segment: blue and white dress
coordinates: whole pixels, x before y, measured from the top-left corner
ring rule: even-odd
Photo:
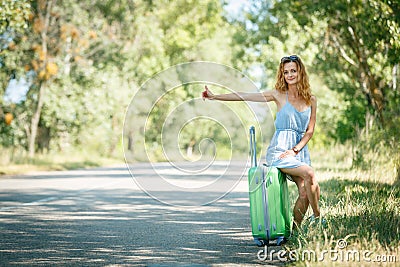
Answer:
[[[276,129],[266,153],[266,162],[267,166],[273,166],[279,168],[295,168],[304,165],[311,165],[311,162],[309,152],[307,145],[301,149],[296,156],[291,156],[279,159],[279,156],[287,150],[291,149],[301,140],[309,125],[311,113],[311,107],[308,107],[305,111],[299,112],[288,100],[288,95],[286,92],[286,102],[276,115],[275,126]]]

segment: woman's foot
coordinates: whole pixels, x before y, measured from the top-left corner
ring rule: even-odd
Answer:
[[[324,228],[326,229],[328,227],[328,223],[326,219],[324,218],[322,218],[319,216],[312,215],[307,219],[310,225],[320,225]]]

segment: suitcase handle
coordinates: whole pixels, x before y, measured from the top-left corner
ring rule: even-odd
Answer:
[[[250,130],[250,149],[251,163],[251,167],[257,167],[257,163],[256,146],[255,131],[255,127],[253,126],[251,126],[249,132]]]

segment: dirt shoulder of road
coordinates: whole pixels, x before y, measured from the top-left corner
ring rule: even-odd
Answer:
[[[57,171],[70,170],[91,168],[105,166],[112,166],[118,164],[123,164],[124,160],[105,158],[100,159],[77,161],[72,160],[58,161],[35,161],[31,163],[28,162],[17,164],[14,163],[5,165],[0,165],[0,179],[3,177],[7,177],[15,175],[22,175],[34,172],[43,171]]]

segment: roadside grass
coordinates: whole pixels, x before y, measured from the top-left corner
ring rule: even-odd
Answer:
[[[24,174],[37,171],[52,171],[69,170],[86,168],[106,166],[124,163],[123,158],[111,158],[102,156],[95,153],[91,153],[87,151],[71,151],[64,153],[37,154],[34,158],[30,158],[24,153],[13,153],[13,157],[11,159],[11,151],[3,149],[0,158],[0,175],[15,175]]]
[[[304,221],[299,231],[295,233],[285,247],[295,260],[289,264],[296,266],[400,266],[400,186],[395,184],[395,173],[389,162],[384,165],[385,159],[377,155],[374,160],[376,164],[371,164],[372,168],[362,169],[352,168],[351,155],[346,155],[347,149],[339,148],[328,153],[318,152],[314,156],[314,165],[321,189],[321,215],[329,221],[327,228],[317,225],[310,225],[309,221]],[[292,202],[297,196],[297,189],[291,182],[290,187]],[[311,208],[309,208],[306,218],[311,214]]]

